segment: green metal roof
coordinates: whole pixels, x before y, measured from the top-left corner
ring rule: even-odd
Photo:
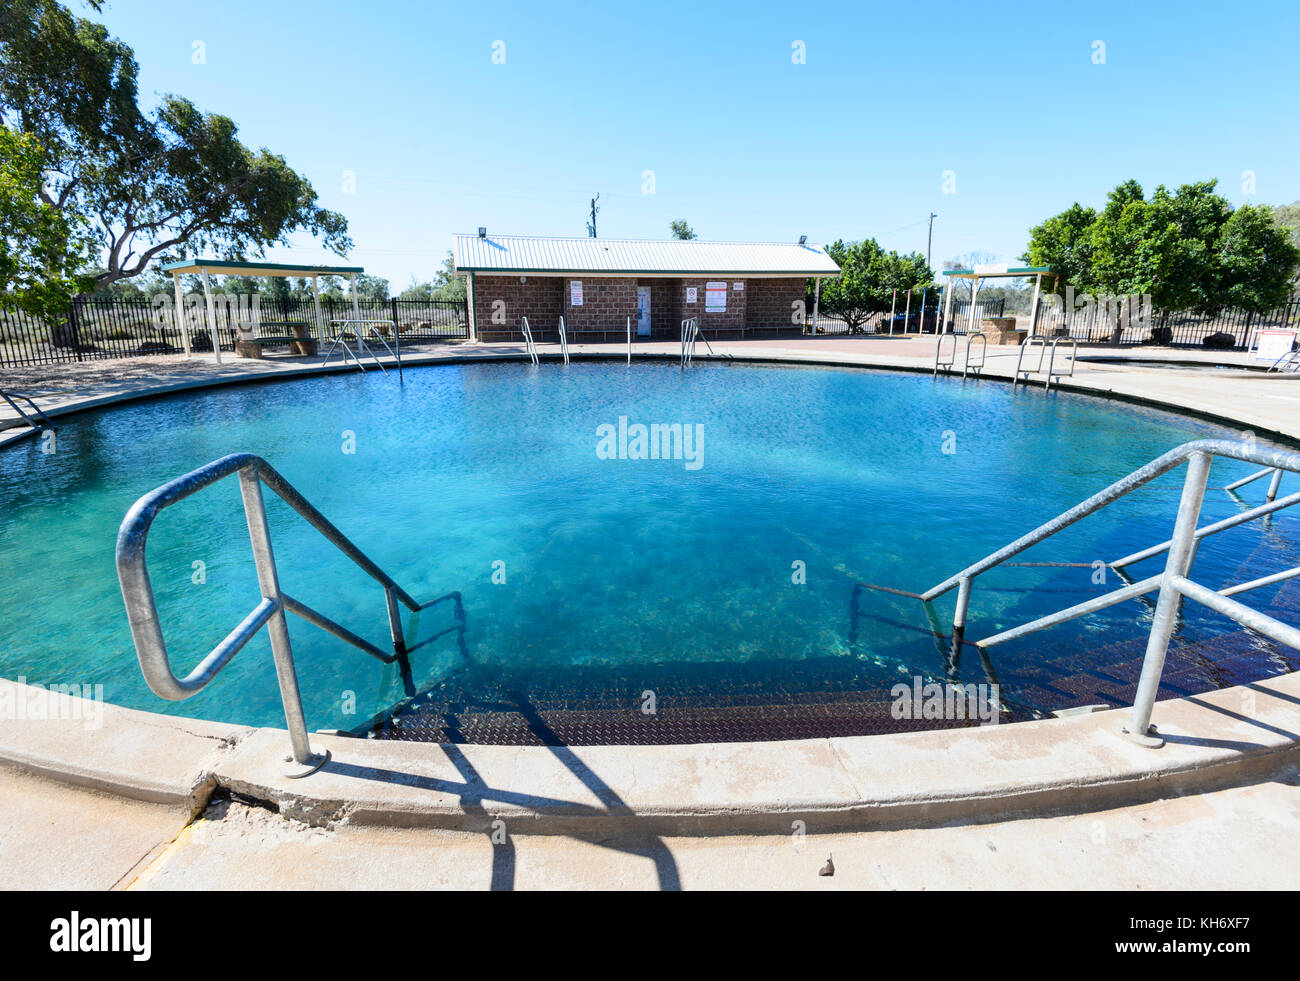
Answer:
[[[168,263],[162,266],[162,271],[175,274],[187,272],[200,273],[205,269],[210,273],[218,275],[254,275],[278,277],[293,276],[340,275],[364,273],[363,266],[318,266],[232,260],[197,258]]]
[[[1020,276],[1040,274],[1055,274],[1051,267],[1027,267],[989,266],[972,269],[946,270],[942,274],[946,276],[989,278],[1003,276]]]

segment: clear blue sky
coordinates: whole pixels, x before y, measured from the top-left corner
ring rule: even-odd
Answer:
[[[356,246],[350,259],[401,287],[432,276],[456,231],[584,236],[588,199],[599,190],[601,237],[667,237],[669,220],[683,217],[708,240],[826,240],[872,237],[897,250],[925,250],[926,216],[935,211],[933,264],[975,249],[1012,261],[1024,248],[1028,228],[1076,200],[1097,205],[1117,182],[1133,176],[1147,188],[1215,177],[1233,203],[1300,200],[1300,130],[1295,126],[1300,3],[1264,0],[1225,6],[1191,2],[972,3],[465,3],[226,0],[220,4],[110,0],[101,17],[138,55],[142,100],[172,91],[237,121],[244,142],[279,153],[314,183],[323,204],[348,216]],[[331,261],[309,235],[269,255],[274,260]],[[954,171],[956,194],[942,194],[941,174]],[[795,40],[806,43],[806,64],[791,63]],[[192,63],[195,40],[205,42],[206,64]],[[505,41],[505,64],[492,63],[494,41]],[[1245,170],[1256,174],[1255,194],[1242,193]],[[655,172],[655,194],[641,193],[646,170]],[[1096,40],[1105,41],[1105,65],[1092,63]],[[355,193],[344,193],[345,172],[355,173]]]

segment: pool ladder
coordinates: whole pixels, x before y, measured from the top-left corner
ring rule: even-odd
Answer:
[[[336,329],[329,349],[321,361],[322,366],[327,363],[337,348],[342,347],[343,351],[342,359],[345,365],[349,355],[360,371],[364,373],[365,369],[358,355],[363,352],[374,361],[384,375],[388,375],[386,368],[366,342],[365,335],[369,334],[383,345],[391,357],[396,358],[398,369],[401,374],[400,338],[397,326],[392,320],[345,319],[331,321],[331,326]],[[382,326],[391,327],[397,347],[396,353],[378,328]],[[347,342],[344,335],[351,332],[357,343],[357,351],[354,352]]]
[[[183,700],[203,690],[263,626],[267,627],[291,745],[291,754],[283,759],[282,774],[302,778],[328,762],[329,752],[315,752],[310,746],[285,615],[291,613],[353,646],[386,665],[398,662],[409,678],[408,648],[403,632],[398,603],[416,613],[450,600],[462,611],[460,594],[455,591],[421,605],[317,510],[263,458],[247,453],[231,454],[166,483],[140,498],[125,515],[116,541],[116,567],[137,658],[149,688],[167,700]],[[147,565],[146,546],[150,527],[162,510],[231,475],[238,475],[261,599],[237,626],[183,679],[172,671]],[[262,491],[265,484],[357,566],[384,588],[392,653],[368,641],[284,592],[280,586]]]
[[[31,397],[20,393],[0,389],[0,396],[18,415],[32,431],[57,429],[53,423],[39,407]],[[29,406],[33,415],[29,415],[17,402],[24,402]],[[2,428],[12,428],[12,426],[3,426]]]
[[[957,597],[953,620],[953,646],[962,644],[974,578],[1186,462],[1187,470],[1172,537],[1167,541],[1105,564],[1119,572],[1128,584],[1103,595],[974,642],[982,650],[1153,592],[1159,592],[1130,721],[1120,732],[1140,745],[1160,746],[1163,742],[1149,725],[1172,631],[1184,599],[1190,599],[1279,643],[1300,649],[1300,629],[1246,606],[1229,597],[1300,576],[1300,565],[1252,581],[1213,591],[1189,578],[1197,549],[1203,538],[1300,503],[1300,492],[1274,499],[1216,523],[1197,527],[1212,459],[1218,457],[1262,465],[1265,469],[1224,489],[1237,487],[1274,473],[1269,494],[1275,495],[1282,471],[1300,472],[1300,453],[1257,447],[1254,443],[1203,439],[1181,445],[917,596],[927,604],[956,587]],[[1123,571],[1127,566],[1163,554],[1167,555],[1163,572],[1134,583]]]
[[[962,377],[966,379],[968,372],[978,378],[985,364],[987,349],[987,337],[982,331],[966,335],[965,356],[963,364]],[[933,374],[936,378],[941,368],[946,373],[952,372],[957,356],[958,342],[956,333],[939,334],[936,348],[935,365]],[[977,339],[980,343],[978,363],[971,364],[971,353],[972,345]],[[945,339],[952,340],[947,360],[943,360],[943,348]]]
[[[1053,338],[1050,348],[1050,355],[1045,380],[1045,389],[1050,389],[1053,378],[1072,377],[1077,356],[1078,342],[1075,338],[1067,336]],[[1013,388],[1022,380],[1028,385],[1031,375],[1043,373],[1043,360],[1048,351],[1045,337],[1035,335],[1026,337],[1019,350],[1016,372],[1013,378]],[[1063,340],[1071,345],[1069,372],[1057,371],[1054,366],[1058,346]],[[1033,368],[1023,367],[1025,351],[1032,346],[1039,346],[1038,364]]]
[[[681,321],[681,367],[684,369],[692,365],[697,340],[703,340],[710,355],[714,355],[711,346],[699,327],[698,318],[689,318]]]
[[[521,329],[524,334],[526,353],[534,367],[539,364],[539,358],[538,354],[527,316],[521,318]]]
[[[1275,361],[1267,370],[1267,372],[1292,373],[1300,373],[1300,347],[1284,354]]]

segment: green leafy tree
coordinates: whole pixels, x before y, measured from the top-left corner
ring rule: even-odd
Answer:
[[[1229,305],[1260,313],[1286,300],[1300,255],[1294,242],[1269,209],[1246,205],[1235,209],[1217,192],[1215,180],[1182,185],[1172,192],[1161,184],[1148,200],[1139,184],[1130,180],[1114,188],[1100,213],[1077,204],[1031,230],[1029,247],[1022,258],[1033,265],[1047,265],[1063,275],[1057,291],[1073,286],[1076,291],[1111,296],[1146,293],[1158,309],[1215,313]]]
[[[53,324],[66,317],[72,297],[89,288],[95,277],[78,273],[78,269],[91,260],[92,247],[83,227],[71,216],[65,214],[41,199],[45,159],[41,147],[33,137],[0,125],[0,307],[29,313]]]
[[[670,223],[670,231],[673,238],[683,240],[692,240],[697,238],[697,234],[689,225],[686,220],[675,220]]]
[[[456,273],[453,253],[449,250],[446,254],[441,267],[435,276],[432,286],[431,297],[437,299],[461,302],[465,300],[467,295],[465,278]]]
[[[841,268],[841,276],[823,280],[820,295],[820,309],[843,320],[851,332],[861,332],[869,320],[891,308],[895,289],[901,292],[911,289],[917,293],[933,285],[933,272],[919,253],[901,255],[896,252],[885,252],[873,238],[862,241],[845,243],[842,239],[827,247],[827,253]]]
[[[287,243],[292,232],[307,230],[340,256],[351,247],[344,216],[320,207],[310,183],[269,150],[250,150],[237,139],[237,125],[227,117],[203,112],[187,99],[165,94],[156,110],[146,114],[137,103],[136,63],[131,49],[99,25],[77,17],[52,0],[17,0],[0,21],[0,118],[33,135],[46,153],[47,179],[41,200],[64,214],[86,220],[104,251],[104,269],[94,284],[99,288],[142,273],[154,258],[170,251],[212,251],[226,258],[262,257],[269,246]]]
[[[359,272],[356,276],[356,291],[359,300],[384,301],[389,300],[389,279]]]

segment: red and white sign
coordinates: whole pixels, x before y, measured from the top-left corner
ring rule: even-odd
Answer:
[[[725,312],[727,297],[727,282],[706,282],[705,293],[705,312]]]
[[[698,288],[694,287],[686,287],[686,303],[691,304],[697,303],[698,299]]]
[[[570,280],[570,306],[579,306],[583,305],[583,286],[582,281],[574,280]]]
[[[1290,352],[1294,348],[1299,332],[1293,330],[1271,329],[1260,329],[1256,335],[1256,349],[1255,356],[1257,360],[1273,362]]]

